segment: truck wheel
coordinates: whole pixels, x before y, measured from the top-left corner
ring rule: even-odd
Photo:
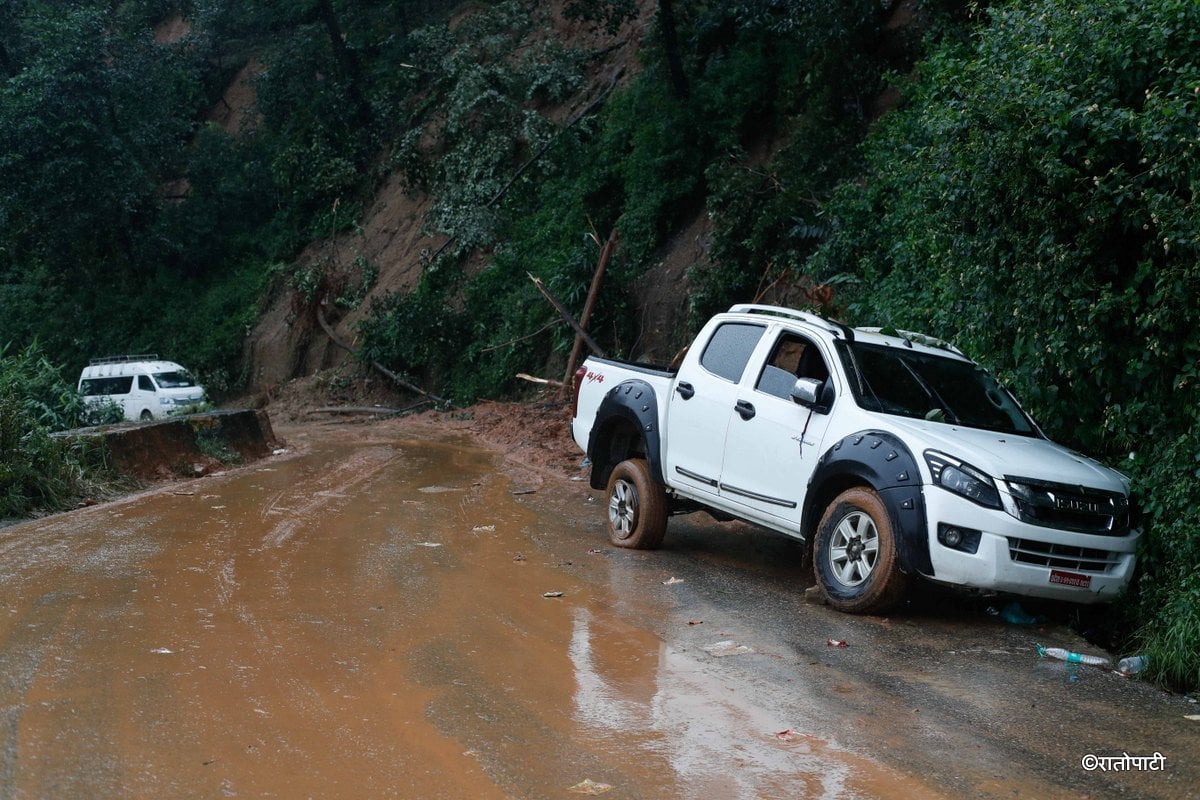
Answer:
[[[647,461],[640,459],[628,459],[617,465],[612,473],[607,486],[608,509],[608,527],[610,539],[614,546],[637,549],[654,549],[660,545],[664,537],[667,520],[667,500],[663,487],[652,479]]]
[[[149,421],[153,419],[153,413],[148,409],[146,409],[141,412],[140,417],[140,421]]]
[[[839,611],[864,614],[882,612],[895,604],[907,589],[909,579],[899,568],[894,532],[886,507],[875,491],[857,486],[840,494],[827,509],[818,526],[813,557],[815,577],[831,605]]]

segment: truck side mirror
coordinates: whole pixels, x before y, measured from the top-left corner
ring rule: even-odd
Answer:
[[[824,414],[830,411],[833,399],[833,391],[829,381],[823,381],[812,378],[798,378],[795,382],[790,394],[793,401],[818,413]]]

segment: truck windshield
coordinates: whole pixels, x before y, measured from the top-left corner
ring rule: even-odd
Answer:
[[[1035,427],[1008,392],[989,374],[979,366],[968,361],[891,347],[854,342],[841,344],[840,353],[850,378],[851,388],[859,405],[867,410],[1025,436],[1038,436]]]
[[[191,387],[195,385],[194,381],[190,375],[185,371],[168,371],[166,372],[154,373],[154,378],[159,387],[165,389]]]

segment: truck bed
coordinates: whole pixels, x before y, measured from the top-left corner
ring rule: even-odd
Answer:
[[[636,379],[648,383],[658,398],[669,398],[677,371],[662,366],[595,356],[589,356],[582,365],[586,372],[578,391],[578,408],[572,423],[572,435],[579,447],[586,452],[591,425],[603,399],[609,389],[623,382]],[[660,416],[664,409],[659,409]]]

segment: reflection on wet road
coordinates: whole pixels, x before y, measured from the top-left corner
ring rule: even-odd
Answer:
[[[1053,766],[1005,771],[1004,735],[964,753],[964,764],[931,776],[920,753],[971,726],[914,714],[912,696],[886,685],[905,680],[902,665],[872,676],[797,642],[795,613],[810,614],[804,639],[850,629],[861,648],[904,627],[906,621],[847,620],[823,608],[755,605],[800,595],[779,556],[792,545],[757,533],[729,551],[709,546],[710,526],[682,524],[675,547],[651,555],[607,549],[581,487],[550,484],[531,496],[497,472],[495,456],[457,444],[384,438],[352,443],[344,434],[309,443],[299,455],[0,532],[0,799],[248,797],[543,798],[602,793],[611,798],[938,797],[973,793],[998,797],[1087,794],[1077,759],[1058,768],[1070,775],[1056,784]],[[957,696],[943,672],[912,676],[916,691]],[[670,569],[686,576],[680,585],[663,585]],[[1004,716],[1005,691],[994,710]]]

